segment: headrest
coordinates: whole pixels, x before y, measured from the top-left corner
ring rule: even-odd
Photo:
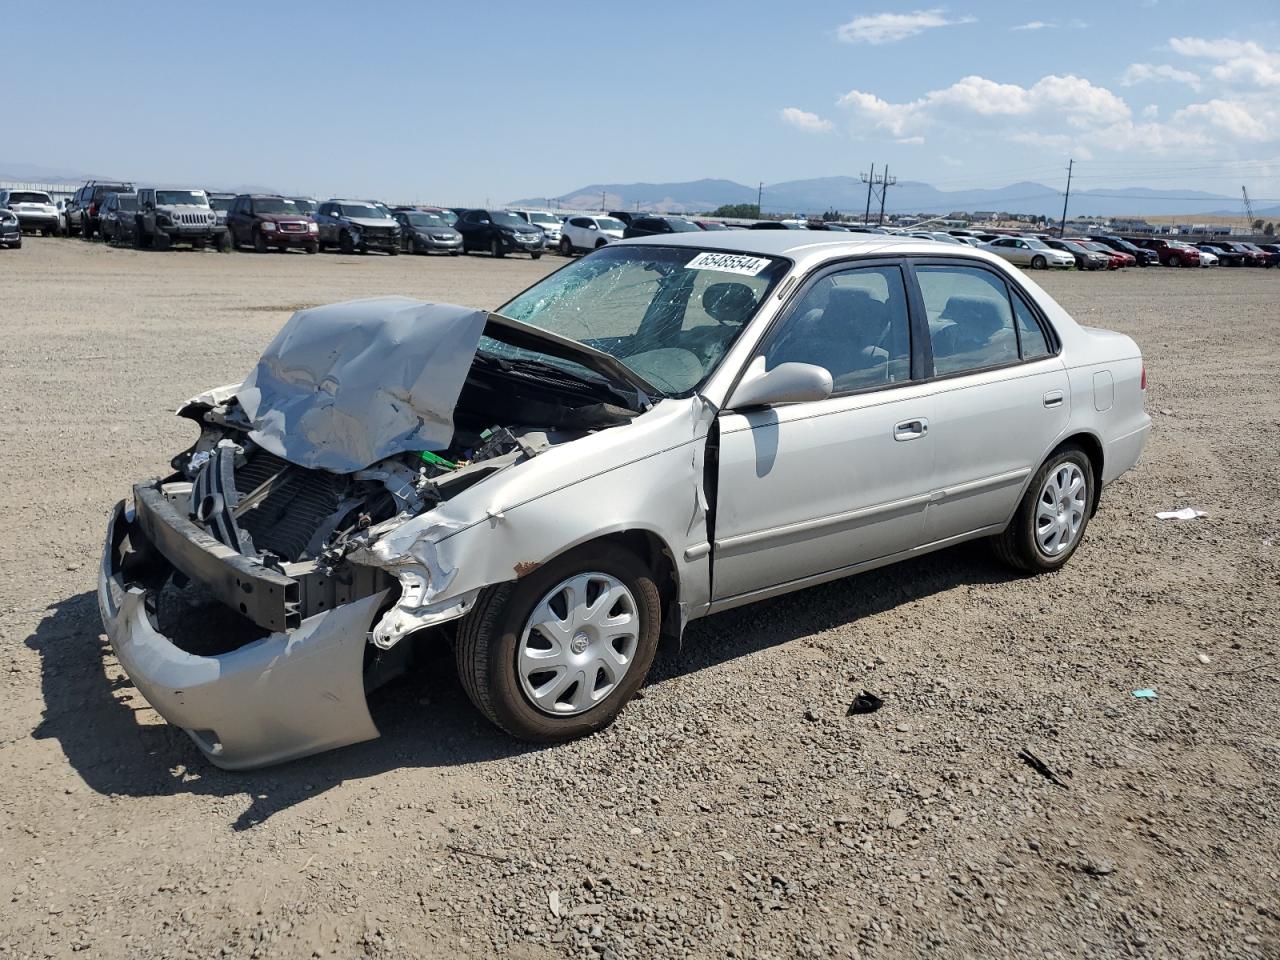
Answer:
[[[722,282],[709,285],[702,295],[702,304],[704,311],[718,322],[724,324],[741,325],[747,318],[756,305],[755,296],[750,287],[740,282]]]

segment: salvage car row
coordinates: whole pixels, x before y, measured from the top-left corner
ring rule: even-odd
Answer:
[[[1100,270],[1159,264],[1174,267],[1241,266],[1270,267],[1280,264],[1280,244],[1215,239],[1194,244],[1170,238],[1097,235],[1063,238],[1040,233],[1004,234],[973,230],[927,231],[829,221],[765,220],[746,224],[616,210],[606,215],[558,215],[548,211],[400,206],[391,208],[377,201],[333,198],[320,203],[310,198],[262,194],[211,193],[193,188],[134,188],[131,183],[89,180],[63,205],[54,203],[49,194],[33,190],[0,190],[0,246],[20,247],[22,231],[100,237],[108,243],[163,250],[176,243],[230,250],[252,247],[256,252],[297,249],[313,254],[327,248],[346,253],[487,253],[496,258],[520,252],[537,259],[549,249],[571,257],[622,239],[736,229],[771,230],[808,230],[896,235],[982,248],[1022,268]]]

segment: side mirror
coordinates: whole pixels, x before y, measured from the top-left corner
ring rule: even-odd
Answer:
[[[832,376],[827,369],[813,364],[794,362],[784,362],[770,370],[765,370],[765,357],[759,356],[753,360],[731,396],[728,408],[736,410],[790,403],[823,400],[831,395],[833,388]]]

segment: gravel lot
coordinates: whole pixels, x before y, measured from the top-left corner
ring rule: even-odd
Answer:
[[[1274,613],[1280,601],[1280,340],[1280,270],[1130,270],[1121,274],[1036,276],[1079,320],[1132,333],[1147,355],[1154,434],[1139,468],[1108,489],[1081,551],[1058,575],[1014,579],[975,544],[696,623],[681,650],[662,654],[647,689],[609,732],[565,746],[536,750],[509,740],[477,718],[442,652],[373,701],[383,739],[258,773],[228,774],[208,766],[183,734],[163,724],[125,679],[101,636],[93,591],[101,536],[110,505],[190,441],[172,408],[203,388],[240,379],[295,307],[388,292],[492,307],[563,261],[136,252],[69,240],[31,238],[21,251],[0,251],[0,490],[0,630],[6,642],[0,742],[0,957],[290,957],[1216,957],[1280,956],[1280,680]],[[1155,510],[1188,505],[1209,511],[1200,522],[1157,522]],[[849,702],[864,688],[885,699],[879,713],[847,717]],[[1044,759],[1066,786],[1057,786],[1018,760],[1024,747]]]

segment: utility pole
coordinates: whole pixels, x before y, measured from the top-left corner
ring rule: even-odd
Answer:
[[[878,224],[883,224],[884,218],[885,200],[888,187],[896,183],[896,178],[892,177],[888,174],[888,167],[886,163],[881,180],[880,201],[880,208]]]
[[[885,194],[888,187],[896,183],[896,178],[889,176],[887,163],[880,175],[876,176],[874,164],[872,164],[870,173],[860,174],[862,181],[868,183],[868,190],[866,208],[864,215],[864,223],[869,221],[870,209],[874,195],[879,197],[879,222],[883,224],[885,203]]]
[[[762,216],[762,196],[763,184],[761,180],[758,184],[757,207],[757,215],[758,217]]]
[[[1065,232],[1065,224],[1067,213],[1072,175],[1073,167],[1073,159],[1069,158],[1068,175],[1062,216],[1059,229],[1059,237],[1062,238]]]
[[[1254,214],[1251,202],[1248,195],[1246,186],[1242,186],[1242,192],[1244,205],[1246,216],[1246,228],[1249,234],[1254,234]]]
[[[868,184],[866,206],[863,224],[869,223],[869,215],[872,196],[872,186],[874,179],[874,162],[871,166],[870,175],[862,174],[861,179]]]
[[[601,210],[603,211],[607,210],[606,190],[602,188],[602,195]]]

